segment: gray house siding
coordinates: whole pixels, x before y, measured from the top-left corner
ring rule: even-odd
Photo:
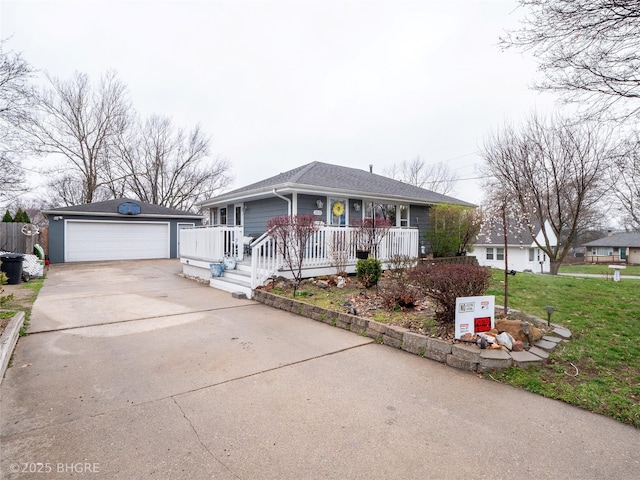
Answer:
[[[314,212],[319,210],[322,211],[322,215],[316,216],[318,221],[326,221],[327,198],[324,196],[313,195],[315,196],[299,194],[298,197],[298,214],[303,215],[307,215],[314,214]],[[316,201],[319,199],[323,202],[323,208],[318,208]]]
[[[427,246],[427,251],[429,251],[429,245],[424,236],[429,227],[429,213],[430,207],[422,205],[410,205],[410,210],[409,212],[410,216],[409,220],[410,226],[418,228],[419,232],[419,244]]]
[[[245,220],[244,229],[245,235],[257,237],[263,234],[266,230],[266,226],[269,219],[279,216],[288,214],[288,204],[285,200],[275,197],[255,201],[245,202],[244,222]]]

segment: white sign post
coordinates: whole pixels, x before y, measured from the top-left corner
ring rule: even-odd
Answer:
[[[474,334],[488,331],[494,328],[495,296],[476,296],[474,297],[460,297],[456,299],[455,330],[455,338],[460,339],[462,335],[467,333]]]

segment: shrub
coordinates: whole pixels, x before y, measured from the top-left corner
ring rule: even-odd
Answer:
[[[395,310],[399,308],[403,310],[414,308],[422,296],[419,289],[409,284],[395,283],[391,283],[384,288],[382,290],[379,294],[384,303],[385,307],[390,310]]]
[[[386,274],[388,277],[388,283],[380,293],[381,297],[387,309],[394,309],[398,307],[403,309],[408,308],[413,308],[422,295],[418,288],[411,285],[409,277],[418,260],[414,257],[404,255],[391,255],[388,260],[389,268]]]
[[[433,299],[436,304],[435,320],[442,324],[453,324],[455,320],[455,312],[456,298],[482,295],[490,288],[491,274],[488,268],[465,264],[426,264],[418,267],[414,270],[411,276],[412,283],[420,287],[425,295]]]
[[[368,288],[377,284],[382,274],[382,268],[381,263],[379,260],[372,258],[362,259],[357,261],[356,268],[356,275],[358,280],[362,282],[365,288]]]
[[[9,223],[13,222],[13,218],[10,213],[7,209],[3,217],[2,218],[2,222]]]

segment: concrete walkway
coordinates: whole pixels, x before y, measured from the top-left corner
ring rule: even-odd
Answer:
[[[373,343],[371,339],[230,295],[178,276],[178,261],[141,261],[53,265],[33,309],[29,336],[21,338],[1,388],[1,478],[65,478],[70,476],[111,479],[413,479],[502,478],[569,479],[636,478],[640,469],[640,431],[604,417],[481,378],[399,350]]]

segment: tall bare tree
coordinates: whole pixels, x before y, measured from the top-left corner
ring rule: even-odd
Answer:
[[[543,227],[544,242],[537,243],[550,259],[551,274],[557,274],[560,264],[568,253],[585,217],[593,211],[606,191],[607,184],[606,171],[612,158],[612,150],[608,138],[597,124],[584,122],[577,124],[556,116],[546,121],[532,114],[519,129],[509,124],[486,138],[481,152],[487,164],[488,173],[496,178],[498,186],[515,199],[532,237],[536,238],[535,225],[542,226],[548,221],[558,241],[556,246]]]
[[[640,2],[636,0],[518,0],[518,4],[527,10],[521,28],[510,32],[499,41],[502,48],[515,48],[532,53],[539,62],[539,68],[546,78],[537,84],[537,88],[560,93],[565,101],[578,103],[590,113],[621,118],[640,115]]]
[[[620,153],[612,167],[611,180],[612,178],[612,189],[619,203],[623,221],[625,226],[629,230],[640,231],[640,133],[634,137],[630,137],[626,142],[621,143]]]
[[[428,164],[419,157],[409,161],[405,160],[398,164],[394,164],[391,168],[385,169],[385,174],[391,178],[416,186],[446,195],[452,193],[454,190],[458,179],[456,174],[450,170],[448,166],[443,162]]]
[[[188,132],[174,127],[170,118],[158,116],[151,116],[121,138],[119,152],[119,172],[114,175],[116,179],[123,178],[125,183],[124,189],[143,201],[168,207],[186,210],[192,210],[196,203],[212,195],[229,184],[231,179],[228,173],[230,166],[225,159],[213,159],[209,157],[209,138],[205,136],[199,126]]]
[[[118,79],[115,72],[111,71],[104,74],[97,85],[93,85],[86,74],[76,73],[68,81],[49,76],[50,87],[40,91],[37,97],[37,114],[28,126],[29,133],[33,136],[35,149],[38,153],[52,156],[62,161],[56,170],[50,172],[54,184],[66,185],[67,189],[59,195],[65,203],[89,203],[103,199],[109,196],[106,186],[109,181],[109,166],[114,157],[114,151],[117,139],[127,127],[131,117],[131,107],[127,94],[126,86]],[[59,176],[61,181],[57,182],[55,176]]]
[[[6,49],[7,40],[0,40],[0,201],[8,199],[25,190],[24,173],[21,167],[21,158],[26,150],[19,126],[24,122],[32,107],[33,93],[30,80],[34,73],[32,67],[24,60],[20,54]]]

